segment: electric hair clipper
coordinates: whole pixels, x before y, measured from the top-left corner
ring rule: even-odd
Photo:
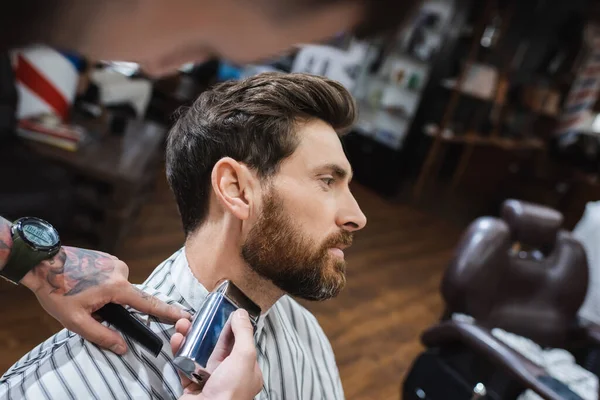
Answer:
[[[203,386],[211,375],[211,357],[219,340],[224,329],[227,325],[230,317],[237,309],[242,308],[248,312],[252,324],[255,330],[261,312],[260,308],[230,281],[226,280],[222,283],[212,292],[207,297],[192,321],[192,325],[180,349],[175,356],[174,361],[175,366],[192,381]]]

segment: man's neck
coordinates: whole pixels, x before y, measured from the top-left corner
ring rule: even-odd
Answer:
[[[270,281],[259,276],[245,263],[241,256],[240,245],[231,239],[231,233],[216,224],[202,227],[185,241],[185,251],[188,263],[193,274],[200,283],[209,291],[214,290],[219,282],[225,279],[231,280],[237,286],[260,307],[263,313],[270,309],[284,293]]]

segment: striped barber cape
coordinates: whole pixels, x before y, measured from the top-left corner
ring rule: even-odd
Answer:
[[[176,369],[173,365],[169,340],[174,331],[174,326],[162,324],[152,318],[151,329],[163,339],[163,349],[156,359],[138,345],[127,339],[128,353],[121,357],[100,348],[69,331],[64,330],[51,337],[20,359],[0,380],[0,399],[47,399],[176,399],[182,395],[182,389]],[[345,398],[331,345],[314,316],[289,296],[284,296],[266,313],[261,316],[255,338],[258,352],[258,362],[264,377],[264,388],[255,399],[261,400],[294,400],[299,399],[332,400]],[[198,309],[208,292],[194,277],[189,267],[184,249],[180,249],[155,269],[149,278],[140,288],[168,303],[178,303],[191,312]]]

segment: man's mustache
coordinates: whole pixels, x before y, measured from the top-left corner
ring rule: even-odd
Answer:
[[[322,247],[324,251],[325,250],[340,245],[347,247],[351,246],[353,242],[353,238],[354,234],[352,232],[344,231],[340,231],[339,233],[333,234],[326,239]]]

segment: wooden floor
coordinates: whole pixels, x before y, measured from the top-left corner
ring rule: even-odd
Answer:
[[[420,350],[419,333],[437,320],[441,310],[441,301],[438,294],[440,276],[460,233],[458,228],[406,205],[391,204],[356,184],[353,190],[368,219],[368,226],[356,237],[354,246],[347,251],[348,269],[348,286],[338,298],[322,303],[304,303],[315,314],[329,337],[336,355],[347,398],[351,400],[367,400],[398,399],[403,376]],[[130,266],[130,280],[137,283],[143,281],[156,265],[181,246],[183,237],[176,207],[162,175],[154,196],[141,212],[137,226],[116,254]],[[21,288],[11,288],[0,292],[0,374],[21,356],[60,328],[53,319],[44,313],[32,294]]]

